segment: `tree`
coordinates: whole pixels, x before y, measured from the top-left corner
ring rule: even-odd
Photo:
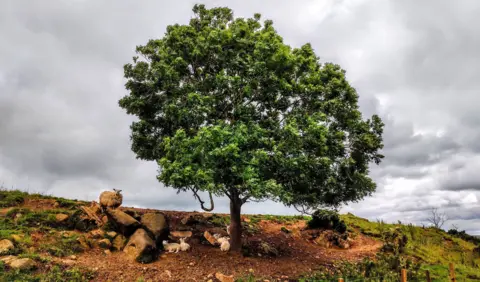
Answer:
[[[158,180],[179,191],[192,191],[205,210],[213,210],[213,195],[230,198],[231,234],[231,250],[241,250],[241,208],[246,202],[270,199],[291,206],[311,208],[322,206],[338,206],[346,202],[357,201],[373,192],[377,186],[368,175],[370,162],[379,164],[383,156],[377,152],[382,148],[383,123],[377,115],[364,121],[358,107],[358,95],[346,80],[345,73],[339,66],[331,63],[321,64],[309,43],[295,49],[286,45],[269,20],[260,23],[261,15],[256,13],[253,18],[234,18],[232,10],[225,8],[208,9],[203,5],[194,5],[194,16],[187,25],[169,25],[163,38],[151,40],[144,46],[137,46],[133,62],[124,66],[126,86],[130,93],[119,101],[119,106],[139,119],[131,124],[132,149],[140,159],[157,161],[159,166]],[[206,208],[199,195],[201,191],[209,193],[211,208]]]
[[[430,214],[430,215],[427,219],[427,220],[430,224],[436,228],[441,229],[445,223],[447,220],[448,222],[448,217],[445,213],[439,212],[437,208],[432,208]]]

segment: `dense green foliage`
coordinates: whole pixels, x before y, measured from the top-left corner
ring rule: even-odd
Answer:
[[[330,210],[319,209],[312,214],[312,219],[308,223],[308,228],[313,228],[332,229],[340,233],[344,233],[347,231],[347,227],[344,221],[340,219],[339,215],[336,211]]]
[[[377,115],[364,121],[358,107],[358,95],[346,80],[345,73],[339,66],[331,63],[321,64],[309,43],[295,49],[286,45],[269,20],[261,22],[259,14],[247,19],[234,17],[229,8],[206,9],[203,5],[194,5],[194,16],[187,25],[171,24],[163,38],[150,40],[146,45],[137,47],[138,57],[125,66],[126,87],[130,93],[118,102],[121,107],[140,119],[131,125],[132,149],[140,159],[157,161],[160,167],[158,179],[168,185],[180,190],[207,191],[217,195],[227,195],[237,207],[250,200],[273,199],[287,204],[314,207],[321,205],[339,205],[346,202],[359,200],[375,191],[375,184],[368,175],[368,167],[371,162],[379,163],[383,157],[377,151],[382,148],[383,123]]]

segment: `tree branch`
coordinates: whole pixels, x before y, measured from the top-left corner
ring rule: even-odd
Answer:
[[[293,206],[296,210],[302,214],[312,215],[313,213],[314,212],[310,209],[306,208],[303,206],[302,205],[298,206],[294,204]]]
[[[211,192],[207,192],[209,193],[210,204],[211,206],[210,208],[206,208],[204,205],[205,203],[200,197],[197,192],[198,192],[198,189],[193,188],[191,189],[193,193],[195,198],[200,202],[201,208],[205,211],[209,212],[213,210],[214,208],[214,203],[213,199],[212,194]]]

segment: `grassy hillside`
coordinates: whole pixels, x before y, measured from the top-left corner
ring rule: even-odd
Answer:
[[[372,281],[397,281],[399,268],[408,268],[410,282],[425,278],[425,270],[429,270],[434,281],[447,281],[449,263],[455,263],[457,281],[480,281],[480,249],[476,242],[463,235],[452,235],[438,229],[370,221],[348,214],[340,216],[347,226],[346,236],[352,246],[346,249],[314,243],[310,238],[312,230],[305,230],[305,223],[311,218],[300,216],[251,215],[244,217],[244,226],[248,239],[246,258],[239,258],[221,253],[211,247],[195,243],[193,252],[166,256],[151,264],[147,264],[152,273],[147,272],[141,264],[130,264],[128,270],[133,273],[116,273],[127,263],[120,252],[108,253],[93,247],[94,241],[90,235],[93,227],[78,221],[81,212],[78,207],[89,203],[15,191],[0,191],[0,240],[7,239],[15,243],[15,248],[0,255],[0,281],[108,281],[149,281],[158,281],[167,281],[169,277],[159,278],[158,273],[169,273],[181,267],[181,272],[187,275],[200,277],[198,281],[208,281],[212,272],[235,270],[236,281],[258,281],[279,279],[293,281],[336,281],[337,277],[344,277],[348,280]],[[30,258],[37,266],[23,270],[14,270],[1,261],[7,255],[14,255],[18,258]],[[215,228],[225,226],[229,219],[223,215],[208,214],[208,223]],[[184,212],[166,212],[170,218],[173,229],[181,219],[189,214]],[[173,273],[172,281],[181,281],[180,277]],[[145,212],[140,209],[129,209],[136,213]],[[68,215],[68,220],[62,220],[60,215]],[[208,257],[213,260],[205,262],[202,258]],[[106,264],[102,267],[97,267],[100,261]]]

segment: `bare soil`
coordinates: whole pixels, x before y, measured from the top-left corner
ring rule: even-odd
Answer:
[[[121,252],[113,252],[107,255],[102,249],[91,249],[77,255],[77,260],[63,259],[68,267],[78,266],[94,270],[97,274],[93,281],[135,281],[141,277],[146,281],[207,281],[211,279],[216,282],[214,277],[216,272],[240,278],[245,277],[252,272],[256,278],[265,279],[272,281],[295,281],[299,277],[315,271],[322,267],[332,267],[336,262],[343,261],[355,262],[367,257],[374,257],[381,247],[382,243],[374,239],[358,233],[352,240],[348,249],[321,246],[310,240],[304,231],[306,222],[301,220],[279,224],[275,222],[262,220],[256,225],[259,229],[256,233],[245,235],[245,242],[267,242],[279,250],[279,255],[274,257],[259,256],[257,253],[247,257],[237,254],[222,252],[219,247],[203,244],[192,238],[186,242],[191,245],[191,250],[187,252],[171,253],[162,253],[157,261],[147,264],[141,264],[130,260]],[[22,207],[38,210],[53,209],[55,203],[49,200],[36,199],[26,201]],[[170,220],[171,229],[175,231],[175,226],[181,218],[194,213],[170,211],[163,211]],[[32,234],[33,241],[40,243],[43,238],[42,234]],[[154,210],[144,209],[123,208],[141,213]],[[282,227],[286,227],[291,232],[287,233],[282,231]]]

